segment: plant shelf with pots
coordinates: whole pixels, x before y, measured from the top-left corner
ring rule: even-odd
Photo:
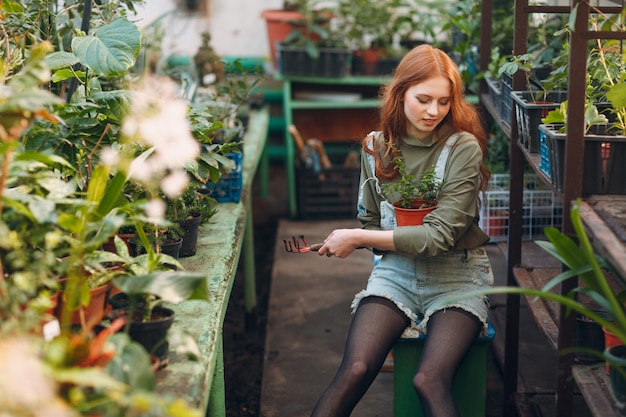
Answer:
[[[529,244],[522,242],[522,200],[524,161],[528,161],[530,166],[563,203],[563,233],[573,234],[572,225],[568,218],[570,204],[581,196],[584,178],[581,169],[585,155],[584,129],[586,70],[587,51],[589,40],[603,37],[609,39],[626,39],[625,32],[604,30],[592,31],[588,26],[590,11],[583,1],[575,0],[570,6],[539,6],[529,5],[527,0],[516,0],[514,9],[515,17],[513,48],[516,54],[525,54],[528,50],[529,15],[536,13],[551,13],[570,14],[574,16],[568,56],[569,85],[567,85],[569,121],[565,162],[564,182],[559,190],[541,168],[541,155],[526,148],[519,140],[517,121],[512,119],[510,128],[502,119],[502,115],[490,97],[486,84],[480,95],[481,103],[514,144],[511,148],[511,202],[512,210],[509,214],[510,237],[506,243],[501,243],[506,254],[509,275],[507,281],[524,288],[541,288],[531,277],[544,272],[549,280],[550,270],[541,266],[541,258],[529,258],[528,251]],[[592,414],[596,417],[619,414],[611,398],[611,392],[601,384],[589,382],[574,364],[574,353],[567,355],[559,355],[557,362],[553,416],[562,417],[574,415],[573,398],[576,381]],[[612,215],[607,215],[601,220],[597,211],[599,202],[615,208],[620,204],[624,204],[620,194],[602,196],[594,194],[585,197],[580,210],[585,226],[598,250],[618,271],[626,272],[626,240],[619,237],[610,224],[615,221],[626,223]],[[530,397],[518,391],[519,333],[519,298],[511,294],[506,301],[508,318],[505,324],[506,346],[504,369],[504,398],[514,400],[506,402],[505,411],[514,406],[524,417],[523,407],[515,407],[532,401]],[[550,320],[542,320],[550,310],[535,311],[530,302],[531,312],[537,324],[559,352],[575,345],[575,314],[565,315],[562,309],[550,314]],[[491,23],[493,0],[483,0],[482,5],[481,55],[482,69],[486,69],[492,42]],[[524,74],[516,73],[512,81],[512,91],[525,90]],[[623,6],[598,6],[601,12],[611,14],[621,13]],[[575,279],[562,283],[559,293],[566,295],[576,284]],[[552,271],[552,277],[561,269]]]

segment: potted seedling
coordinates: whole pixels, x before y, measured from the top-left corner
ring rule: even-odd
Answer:
[[[123,317],[127,318],[125,330],[131,338],[139,343],[151,354],[155,356],[163,363],[167,360],[169,345],[167,341],[167,335],[174,320],[175,314],[174,310],[165,306],[164,303],[178,303],[185,300],[194,299],[202,299],[207,300],[208,292],[206,285],[206,277],[201,273],[177,271],[157,271],[137,276],[129,275],[115,279],[114,284],[118,290],[128,298],[128,306],[115,309],[108,314],[111,319]]]
[[[439,192],[444,182],[436,176],[434,165],[427,169],[419,181],[415,175],[406,171],[406,163],[401,155],[397,155],[394,159],[395,166],[398,171],[399,181],[391,182],[383,185],[383,191],[385,195],[393,199],[393,205],[396,215],[396,222],[398,226],[416,224],[422,224],[424,216],[435,209],[437,205]]]

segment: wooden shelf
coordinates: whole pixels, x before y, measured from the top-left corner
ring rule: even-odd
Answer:
[[[620,275],[626,278],[626,242],[617,235],[623,233],[622,229],[626,223],[626,213],[623,211],[626,206],[626,195],[594,195],[583,201],[580,207],[580,214],[596,250],[612,264]],[[603,213],[602,217],[599,213]]]
[[[480,95],[480,104],[486,109],[493,119],[498,124],[500,128],[507,137],[511,138],[511,132],[510,127],[503,123],[502,122],[499,112],[495,106],[489,94],[485,93]]]
[[[356,145],[370,132],[378,126],[379,93],[381,86],[388,81],[390,77],[380,76],[354,76],[334,78],[330,77],[306,77],[277,75],[276,78],[283,81],[283,113],[286,130],[291,124],[295,125],[304,139],[316,138],[325,143]],[[289,210],[289,215],[294,218],[298,214],[295,169],[297,157],[291,134],[285,130],[285,161]]]
[[[609,378],[606,374],[604,365],[601,363],[592,367],[585,365],[574,365],[572,369],[573,376],[590,410],[594,417],[603,417],[616,415],[617,406],[613,395],[611,391]]]
[[[528,51],[528,15],[534,13],[575,13],[572,35],[570,39],[568,94],[571,102],[567,113],[574,126],[569,130],[567,138],[565,182],[561,193],[539,168],[541,154],[529,152],[519,141],[517,130],[504,125],[490,95],[486,93],[480,94],[481,104],[499,125],[501,129],[514,144],[511,148],[511,177],[512,191],[520,191],[523,161],[527,161],[545,184],[563,199],[563,232],[569,235],[573,234],[572,225],[568,220],[570,203],[581,195],[580,179],[584,150],[582,123],[584,112],[584,92],[585,80],[584,63],[587,59],[587,42],[592,39],[626,39],[626,33],[615,31],[593,32],[586,27],[589,15],[601,11],[609,14],[621,12],[621,7],[609,11],[607,7],[594,7],[592,11],[583,0],[573,0],[570,6],[530,6],[528,0],[514,0],[515,28],[512,49],[517,56]],[[586,228],[597,252],[606,258],[622,276],[626,278],[626,214],[622,211],[626,204],[626,196],[612,196],[600,199],[595,196],[587,196],[580,210]],[[608,388],[606,375],[602,375],[603,369],[592,370],[581,367],[574,362],[572,353],[558,356],[556,394],[556,417],[567,417],[574,414],[573,403],[574,385],[577,384],[594,416],[610,416],[619,414]],[[573,346],[575,337],[574,317],[564,315],[559,305],[541,300],[528,300],[528,306],[537,324],[557,351],[565,351]],[[541,288],[562,269],[537,265],[535,259],[527,259],[521,236],[509,237],[509,250],[507,254],[508,282],[530,288]],[[518,334],[519,328],[519,304],[514,296],[507,298],[507,307],[512,307],[506,326],[507,361],[505,367],[504,395],[507,402],[512,401],[517,405],[524,403],[525,397],[517,391]],[[481,69],[486,70],[490,59],[493,0],[482,0],[481,40],[479,49],[481,53]],[[511,202],[509,224],[518,225],[522,202],[518,198]],[[567,294],[574,282],[570,280],[563,283],[556,291],[562,295]],[[513,87],[517,89],[522,85],[522,73],[514,76]],[[527,414],[518,407],[518,416]],[[578,298],[586,302],[586,298],[579,293]],[[610,211],[619,206],[621,210]]]
[[[537,325],[544,334],[551,345],[556,349],[558,345],[558,326],[556,318],[558,314],[558,304],[533,297],[525,297],[530,311]],[[516,281],[519,286],[523,288],[542,288],[546,283],[560,272],[560,268],[542,268],[531,270],[523,268],[515,268],[513,272]]]
[[[286,76],[279,73],[275,75],[275,79],[280,80],[287,80],[291,82],[326,84],[336,84],[344,86],[347,85],[364,85],[377,86],[388,82],[391,78],[387,76],[359,76],[337,77],[317,77],[295,76]]]
[[[359,108],[378,108],[380,105],[380,100],[376,99],[363,99],[356,101],[327,101],[297,100],[293,100],[291,104],[293,109],[336,109]]]

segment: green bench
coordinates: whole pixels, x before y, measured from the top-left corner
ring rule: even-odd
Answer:
[[[453,396],[459,408],[462,417],[484,417],[486,410],[486,384],[487,350],[489,345],[495,337],[495,331],[490,321],[487,334],[478,338],[471,348],[458,370],[453,383]],[[423,413],[421,409],[420,403],[412,382],[422,351],[425,335],[421,334],[417,337],[402,337],[396,344],[394,348],[394,374],[393,381],[394,403],[394,417],[422,417]]]
[[[202,226],[199,232],[197,250],[194,256],[180,259],[181,264],[189,271],[203,271],[206,275],[209,297],[209,302],[194,300],[186,301],[170,306],[177,314],[172,328],[184,331],[195,338],[201,354],[198,361],[191,361],[172,350],[169,354],[170,363],[157,373],[157,392],[165,396],[174,395],[187,401],[190,406],[200,409],[208,417],[226,417],[222,329],[234,280],[240,259],[242,260],[245,284],[245,304],[247,312],[253,312],[256,306],[255,267],[252,209],[252,185],[266,142],[269,117],[269,110],[265,107],[251,113],[248,128],[243,139],[243,182],[240,202],[219,203],[217,214],[210,219],[209,223]]]

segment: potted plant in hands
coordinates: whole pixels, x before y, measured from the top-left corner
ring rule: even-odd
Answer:
[[[425,216],[436,208],[438,196],[443,183],[436,175],[434,165],[427,169],[419,181],[415,175],[406,172],[406,164],[401,155],[397,155],[393,160],[398,171],[399,179],[398,181],[387,183],[383,185],[383,190],[386,196],[393,198],[393,205],[396,215],[396,222],[398,226],[409,225],[417,225],[422,224]]]

